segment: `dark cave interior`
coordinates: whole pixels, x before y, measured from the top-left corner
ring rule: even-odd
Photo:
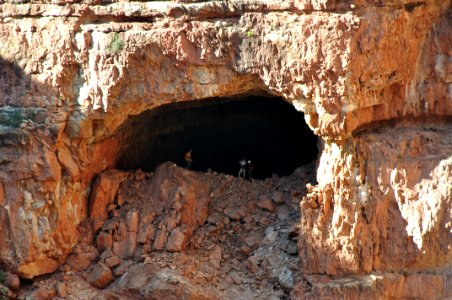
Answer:
[[[217,98],[168,104],[130,117],[120,129],[119,137],[123,146],[117,162],[117,168],[124,170],[142,169],[144,171],[153,171],[155,167],[166,161],[171,161],[185,168],[184,154],[191,148],[193,162],[190,168],[197,171],[207,171],[207,169],[237,176],[240,168],[239,161],[243,158],[252,162],[253,170],[253,178],[260,179],[271,177],[273,173],[283,176],[289,175],[298,167],[316,159],[318,154],[317,139],[305,122],[303,113],[296,111],[294,107],[280,98],[261,96],[249,96],[233,98]]]

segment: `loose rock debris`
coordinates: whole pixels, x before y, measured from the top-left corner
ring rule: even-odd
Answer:
[[[59,272],[36,282],[24,292],[42,299],[52,297],[68,299],[280,299],[290,299],[297,284],[303,284],[297,244],[300,216],[300,202],[307,192],[305,188],[306,183],[314,181],[314,165],[301,166],[290,176],[280,178],[276,175],[265,180],[248,180],[214,172],[199,173],[184,169],[169,162],[160,166],[152,173],[109,170],[99,175],[93,187],[90,199],[90,222],[85,224],[83,230],[85,243],[77,245]],[[93,237],[87,238],[87,231]]]

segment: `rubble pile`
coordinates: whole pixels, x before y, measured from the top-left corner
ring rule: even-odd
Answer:
[[[99,175],[92,189],[90,208],[90,224],[86,226],[91,238],[84,237],[85,243],[79,243],[60,271],[46,279],[38,280],[27,291],[35,296],[52,291],[51,295],[67,299],[83,299],[121,297],[153,299],[282,299],[290,297],[296,284],[302,282],[302,277],[297,245],[300,213],[299,202],[306,193],[305,183],[313,180],[314,166],[310,165],[298,168],[291,176],[280,178],[276,175],[265,180],[248,180],[214,172],[199,173],[184,169],[169,162],[157,168],[153,174],[140,171],[128,172],[108,170]]]

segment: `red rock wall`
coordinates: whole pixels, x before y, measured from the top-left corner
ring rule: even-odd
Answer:
[[[321,161],[318,177],[321,194],[332,204],[326,208],[329,217],[319,222],[317,212],[304,216],[306,273],[342,273],[402,269],[421,270],[450,262],[450,241],[438,244],[450,228],[450,191],[437,191],[433,186],[450,185],[450,160],[438,154],[429,164],[424,162],[431,156],[423,136],[421,145],[412,146],[421,174],[434,170],[427,184],[433,185],[431,195],[420,186],[429,175],[412,175],[411,168],[396,180],[384,179],[388,191],[370,195],[366,208],[378,211],[370,224],[363,220],[358,192],[366,175],[365,184],[377,186],[380,182],[382,164],[398,172],[405,166],[396,164],[392,152],[407,148],[411,138],[400,136],[389,146],[385,144],[385,135],[400,134],[389,130],[373,136],[373,132],[356,136],[356,130],[391,127],[382,121],[419,118],[423,126],[441,118],[447,122],[452,114],[451,92],[450,1],[426,1],[422,3],[407,1],[323,1],[252,1],[212,2],[184,5],[173,3],[140,2],[104,4],[83,2],[69,5],[45,4],[0,4],[3,17],[0,24],[0,118],[2,125],[0,133],[0,215],[1,259],[26,278],[55,271],[78,240],[77,226],[86,219],[90,185],[95,175],[113,165],[121,142],[115,136],[115,131],[128,116],[171,102],[245,93],[255,89],[262,89],[285,98],[306,113],[306,120],[313,130],[327,141]],[[407,238],[394,246],[382,246],[378,249],[368,249],[374,237],[383,244],[388,238],[380,220],[388,220],[396,232],[391,238]],[[407,209],[403,207],[399,190],[420,195]],[[447,126],[432,141],[442,141],[445,151],[451,147]],[[425,218],[422,213],[412,218],[411,211],[421,212],[424,206],[434,207]],[[354,176],[356,162],[360,171],[360,181]],[[408,252],[388,258],[401,248]],[[315,230],[324,231],[319,242]],[[391,207],[391,213],[378,212]]]

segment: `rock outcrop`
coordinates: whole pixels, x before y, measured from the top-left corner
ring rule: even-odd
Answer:
[[[304,112],[308,124],[325,142],[317,176],[318,183],[303,202],[299,247],[304,272],[314,274],[361,274],[375,271],[420,273],[413,282],[421,281],[423,272],[429,272],[444,284],[442,295],[451,295],[447,289],[452,258],[451,160],[452,72],[450,1],[426,0],[357,1],[315,0],[267,1],[254,0],[216,1],[186,4],[170,2],[123,2],[83,1],[72,3],[57,0],[50,3],[38,1],[28,3],[0,2],[0,263],[27,279],[53,272],[61,266],[78,242],[93,235],[84,232],[104,230],[109,212],[97,210],[89,197],[94,177],[115,164],[123,145],[118,130],[128,117],[167,103],[244,94],[258,90],[282,97]],[[169,240],[173,251],[184,248],[185,242],[181,237],[200,220],[180,219],[186,228],[168,232],[157,229],[154,247],[163,249]],[[104,234],[95,241],[107,250],[110,246],[118,257],[133,253]],[[110,194],[120,181],[111,185],[95,184],[92,190],[113,206],[122,199],[112,199]],[[133,230],[135,217],[131,215],[118,228],[135,234],[133,239],[147,240],[148,234]],[[159,198],[165,191],[157,189],[150,192]],[[94,222],[87,226],[84,222],[94,214]]]

